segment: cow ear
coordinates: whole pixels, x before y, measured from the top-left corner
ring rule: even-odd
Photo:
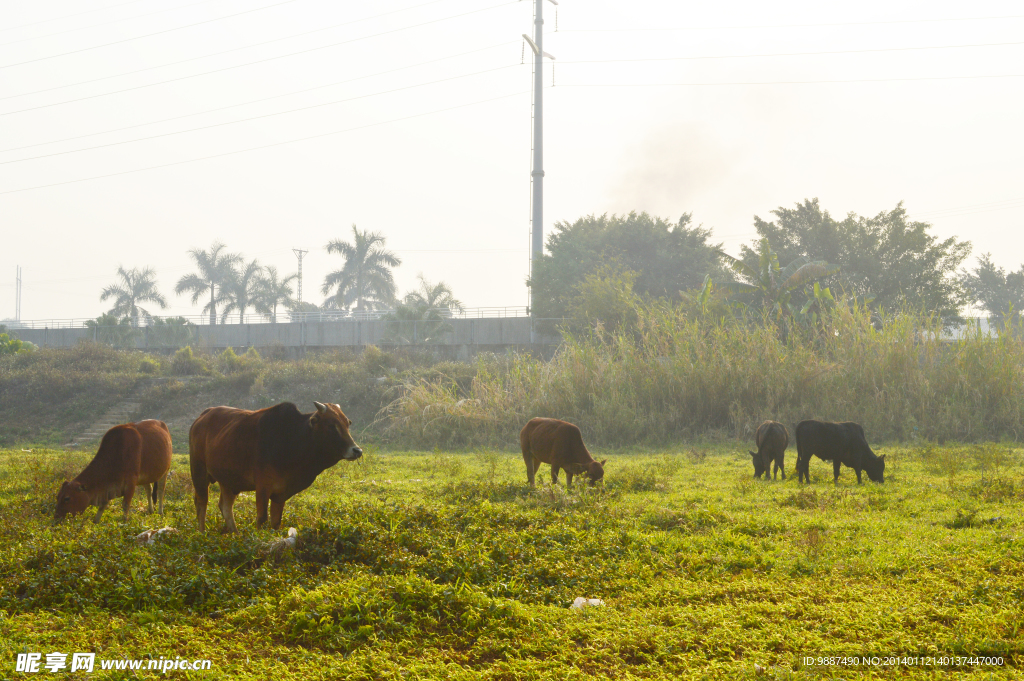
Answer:
[[[605,459],[599,462],[603,468],[603,466],[604,466],[607,460],[608,459]]]
[[[884,454],[879,457],[879,460],[884,461],[886,456],[885,454]]]

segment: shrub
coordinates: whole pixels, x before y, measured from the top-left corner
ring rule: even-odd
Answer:
[[[159,360],[148,355],[141,360],[139,368],[140,373],[147,374],[158,374],[161,368],[161,364]]]
[[[34,344],[25,342],[19,339],[11,337],[6,333],[0,333],[0,356],[5,355],[12,355],[26,352],[30,352],[36,349]]]
[[[187,346],[178,350],[174,355],[172,361],[172,373],[179,376],[207,375],[210,373],[210,369],[205,359],[194,354],[191,346]]]

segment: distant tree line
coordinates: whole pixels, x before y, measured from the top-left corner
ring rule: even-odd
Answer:
[[[210,324],[225,323],[233,316],[242,324],[252,311],[277,322],[279,311],[306,312],[326,311],[355,313],[385,309],[393,310],[391,317],[397,320],[434,322],[464,308],[444,282],[434,284],[419,275],[420,286],[399,300],[392,270],[401,265],[401,258],[384,248],[386,240],[381,234],[359,229],[353,224],[351,241],[332,239],[325,247],[328,253],[342,255],[343,267],[326,275],[321,290],[325,298],[322,306],[295,300],[293,286],[298,274],[283,275],[273,266],[263,266],[255,258],[247,263],[241,254],[228,252],[225,244],[216,241],[207,249],[193,248],[187,252],[196,270],[180,278],[173,289],[176,295],[191,295],[192,305],[203,304],[202,312],[209,315]],[[183,318],[154,319],[156,309],[166,309],[168,301],[158,290],[154,271],[149,267],[126,269],[122,266],[117,269],[117,282],[102,289],[100,300],[113,300],[113,308],[89,324],[107,342],[118,344],[135,339],[141,319],[168,344],[189,335],[189,322]],[[424,329],[439,330],[441,326],[428,324]]]
[[[937,314],[945,323],[957,323],[968,305],[980,306],[996,321],[1018,312],[1024,303],[1024,268],[1008,273],[992,264],[990,255],[982,256],[973,270],[960,269],[972,250],[969,241],[934,236],[930,223],[910,219],[903,204],[869,217],[851,213],[839,220],[822,209],[817,199],[808,199],[790,208],[781,207],[771,212],[771,220],[753,217],[758,237],[733,257],[712,241],[712,231],[692,224],[690,213],[674,222],[642,213],[583,217],[573,222],[557,222],[547,240],[547,252],[535,263],[529,283],[533,313],[542,318],[569,319],[578,324],[616,326],[642,298],[667,298],[706,309],[759,311],[777,319],[806,321],[843,297],[881,312],[908,309]]]
[[[883,312],[907,308],[936,314],[947,323],[959,322],[966,306],[981,307],[996,321],[1017,315],[1024,304],[1024,265],[1014,273],[996,267],[986,253],[972,270],[960,269],[972,250],[970,242],[934,236],[930,223],[911,220],[902,204],[867,218],[853,213],[835,219],[815,198],[771,211],[771,220],[753,217],[758,237],[734,256],[712,241],[712,230],[693,224],[689,213],[673,221],[643,213],[592,216],[556,223],[547,240],[547,252],[535,261],[529,281],[532,315],[555,323],[572,318],[577,324],[615,326],[644,298],[666,298],[703,309],[761,311],[779,320],[807,321],[844,298]],[[188,251],[196,270],[180,278],[173,291],[190,297],[215,324],[234,316],[242,323],[252,311],[276,321],[281,310],[351,312],[390,310],[389,320],[415,323],[408,328],[419,338],[421,321],[434,323],[427,335],[442,333],[445,317],[463,308],[445,282],[432,283],[420,276],[420,287],[399,299],[393,273],[402,260],[387,248],[384,235],[352,226],[350,240],[331,239],[324,249],[343,258],[342,266],[326,275],[319,290],[325,298],[321,306],[293,299],[295,277],[228,251],[222,242]],[[101,300],[113,299],[110,318],[137,328],[141,319],[152,320],[153,310],[167,308],[167,300],[158,292],[154,270],[117,268],[118,281],[102,290]]]

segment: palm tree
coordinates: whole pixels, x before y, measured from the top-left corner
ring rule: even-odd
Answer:
[[[276,323],[276,311],[279,304],[289,306],[293,304],[293,290],[289,283],[298,277],[294,274],[279,280],[277,268],[273,266],[266,266],[260,280],[260,286],[257,298],[255,302],[255,309],[262,314],[269,315],[272,323]]]
[[[234,266],[241,262],[241,256],[236,254],[222,253],[225,245],[219,242],[214,242],[208,252],[197,248],[189,251],[189,255],[195,262],[199,272],[183,276],[178,282],[174,292],[179,295],[185,292],[193,293],[191,302],[195,305],[206,292],[210,293],[210,302],[203,308],[203,312],[209,312],[211,325],[216,323],[216,304],[219,299],[218,293],[225,281],[229,279]]]
[[[757,251],[758,263],[757,268],[718,249],[717,254],[724,260],[726,265],[747,281],[723,283],[718,287],[732,293],[744,293],[751,294],[779,320],[792,314],[791,295],[793,291],[820,278],[833,275],[839,271],[839,266],[830,264],[824,261],[812,261],[803,255],[781,269],[776,253],[770,247],[767,238],[762,238]]]
[[[117,273],[120,278],[119,282],[106,287],[102,290],[100,298],[102,302],[111,297],[115,298],[114,306],[110,312],[115,316],[130,318],[133,327],[137,327],[140,314],[148,320],[152,317],[149,311],[139,306],[139,303],[150,302],[157,304],[161,308],[167,308],[166,299],[156,290],[155,273],[151,268],[126,270],[119,265]]]
[[[442,281],[432,285],[421,273],[418,277],[420,284],[420,288],[407,294],[404,300],[405,305],[419,309],[424,312],[424,318],[435,318],[439,319],[443,316],[450,316],[451,312],[462,312],[464,308],[461,302],[455,298],[451,288]],[[447,310],[443,313],[439,310]]]
[[[239,323],[245,324],[245,313],[248,308],[255,306],[259,298],[262,284],[262,275],[263,269],[259,264],[255,259],[240,269],[232,269],[231,275],[222,285],[222,299],[227,303],[222,314],[222,323],[225,323],[229,313],[236,310],[239,314]]]
[[[396,288],[391,269],[400,265],[401,261],[395,254],[384,249],[385,237],[377,233],[361,231],[353,224],[352,229],[354,238],[352,244],[338,239],[330,241],[326,247],[328,253],[338,253],[346,259],[343,268],[330,273],[325,277],[321,292],[327,296],[333,289],[337,290],[325,300],[324,307],[336,309],[348,309],[355,302],[355,312],[376,309],[394,303]]]
[[[419,274],[420,287],[406,295],[403,301],[395,311],[384,316],[389,323],[386,339],[400,344],[411,343],[431,343],[440,342],[453,327],[445,321],[453,311],[460,311],[464,309],[462,303],[455,298],[449,286],[443,282],[432,284]]]

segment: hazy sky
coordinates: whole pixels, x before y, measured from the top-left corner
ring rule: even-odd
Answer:
[[[0,318],[13,316],[15,266],[24,268],[22,319],[94,317],[110,307],[98,297],[120,266],[154,268],[171,305],[163,314],[199,314],[186,297],[173,296],[173,283],[193,269],[185,251],[220,240],[247,258],[294,272],[293,248],[304,248],[304,300],[320,303],[322,277],[343,262],[323,249],[331,238],[351,238],[351,225],[383,233],[404,264],[395,271],[401,294],[415,285],[417,274],[447,282],[468,306],[520,306],[527,301],[532,65],[520,35],[532,32],[533,3],[526,0],[381,0],[366,2],[199,0],[0,0]],[[592,213],[645,211],[674,220],[689,211],[734,253],[753,236],[753,216],[815,196],[834,215],[878,213],[904,201],[912,217],[931,221],[936,235],[970,239],[976,255],[991,250],[996,263],[1015,270],[1024,260],[1024,2],[731,2],[560,0],[556,27],[554,5],[545,3],[545,49],[558,59],[545,65],[545,227]]]

